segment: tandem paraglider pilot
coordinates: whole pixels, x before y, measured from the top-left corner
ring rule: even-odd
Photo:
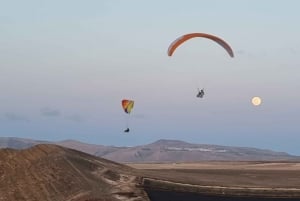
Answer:
[[[203,98],[204,94],[204,89],[199,90],[198,88],[198,92],[197,97],[199,98]]]

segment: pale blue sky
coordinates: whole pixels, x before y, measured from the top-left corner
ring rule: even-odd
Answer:
[[[97,144],[127,146],[150,143],[159,139],[176,139],[194,143],[201,143],[264,148],[300,155],[299,143],[300,139],[300,95],[298,94],[300,86],[300,25],[300,1],[252,0],[178,1],[174,0],[158,1],[123,0],[79,1],[47,1],[35,0],[21,1],[1,1],[0,14],[0,102],[0,135],[48,140],[74,139]],[[170,43],[178,37],[189,32],[203,32],[216,35],[227,41],[232,47],[235,53],[235,58],[231,59],[220,46],[209,40],[197,39],[189,41],[178,49],[170,59],[166,52]],[[123,98],[135,99],[135,107],[129,119],[131,131],[128,135],[122,132],[126,125],[126,114],[122,111],[120,103]],[[253,96],[262,96],[263,104],[259,107],[252,106],[250,101]],[[206,92],[205,99],[196,99],[197,87],[204,87]]]

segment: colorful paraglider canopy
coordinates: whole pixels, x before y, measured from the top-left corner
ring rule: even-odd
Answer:
[[[123,101],[122,99],[122,106],[123,108],[126,113],[130,114],[131,111],[134,105],[134,101],[132,100],[128,100],[124,99]]]
[[[231,57],[234,57],[234,54],[232,49],[229,45],[228,43],[227,43],[222,39],[216,36],[204,33],[189,33],[191,34],[187,34],[180,37],[170,44],[170,45],[168,49],[168,56],[172,56],[174,52],[177,48],[178,47],[182,44],[188,40],[196,37],[200,37],[209,39],[214,41],[223,47]]]

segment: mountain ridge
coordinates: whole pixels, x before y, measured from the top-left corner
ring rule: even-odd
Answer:
[[[186,162],[209,161],[265,161],[272,160],[270,161],[279,160],[300,160],[299,156],[291,155],[285,152],[278,152],[266,149],[261,149],[249,147],[241,147],[206,144],[194,144],[179,140],[175,140],[161,139],[148,144],[130,147],[123,147],[99,145],[85,143],[71,139],[55,142],[18,138],[0,137],[0,148],[4,148],[23,149],[31,147],[38,144],[54,144],[77,150],[113,161],[125,163],[140,163],[157,162]]]

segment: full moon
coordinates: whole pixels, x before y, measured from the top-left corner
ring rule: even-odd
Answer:
[[[254,106],[259,106],[262,102],[261,98],[259,97],[253,97],[251,101]]]

